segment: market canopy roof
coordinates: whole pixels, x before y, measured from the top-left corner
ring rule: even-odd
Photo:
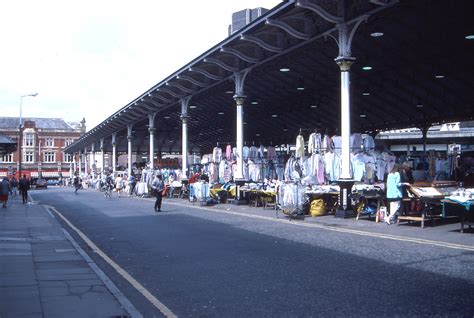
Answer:
[[[67,148],[68,152],[81,151],[105,137],[105,150],[111,150],[111,133],[117,132],[117,151],[127,151],[127,124],[133,124],[133,151],[148,152],[148,114],[157,112],[155,120],[155,150],[164,152],[181,150],[181,99],[190,97],[188,128],[190,152],[207,152],[219,142],[224,143],[236,141],[236,124],[233,73],[250,69],[244,85],[246,100],[244,110],[244,140],[248,143],[270,145],[293,143],[300,128],[306,131],[317,129],[337,134],[340,127],[340,71],[334,60],[338,55],[336,22],[351,21],[353,26],[360,18],[364,20],[355,33],[352,46],[352,55],[356,60],[351,69],[351,132],[373,132],[386,129],[428,126],[433,123],[467,120],[474,118],[474,20],[471,16],[474,6],[472,0],[446,1],[421,0],[413,1],[375,0],[300,0],[283,2],[252,23],[239,30],[145,92],[84,135],[81,139]],[[338,3],[344,3],[345,15],[341,13]]]

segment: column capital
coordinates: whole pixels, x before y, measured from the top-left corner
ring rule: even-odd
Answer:
[[[154,134],[156,130],[156,128],[148,128],[148,130],[150,134]]]
[[[237,104],[237,106],[242,106],[244,103],[247,97],[246,95],[234,95],[233,97]]]
[[[335,62],[339,65],[341,73],[342,72],[346,72],[350,70],[351,65],[355,62],[356,58],[348,56],[340,56],[335,59]]]
[[[180,116],[182,123],[187,123],[187,121],[190,117],[190,116],[186,114],[183,114]]]
[[[127,138],[128,141],[131,141],[135,138],[131,135],[128,135]]]

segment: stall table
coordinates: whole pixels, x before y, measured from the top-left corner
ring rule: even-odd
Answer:
[[[423,205],[422,211],[405,211],[403,215],[398,216],[397,225],[399,225],[401,221],[417,221],[421,222],[421,228],[424,228],[425,222],[426,220],[430,220],[434,223],[435,217],[441,217],[441,201],[444,197],[444,194],[434,187],[428,187],[410,186],[409,189],[410,193],[414,196],[409,201],[421,201]]]
[[[379,219],[380,206],[386,206],[385,199],[384,195],[378,194],[374,194],[372,195],[362,195],[364,201],[364,205],[368,204],[372,201],[376,201],[375,221],[377,224],[380,220]],[[356,221],[357,220],[359,220],[360,215],[365,215],[367,214],[363,212],[365,211],[357,211]],[[368,213],[369,217],[372,215]]]
[[[469,198],[469,199],[453,196],[452,197],[448,197],[442,200],[443,208],[443,216],[446,217],[450,216],[450,214],[455,214],[453,215],[459,217],[461,224],[460,233],[463,233],[465,224],[470,230],[472,225],[474,225],[474,211],[473,213],[474,199]]]

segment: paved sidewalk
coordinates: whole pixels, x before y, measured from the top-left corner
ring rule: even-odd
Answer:
[[[136,310],[113,284],[107,280],[105,275],[82,250],[64,230],[52,214],[43,206],[32,204],[22,204],[19,196],[10,198],[7,208],[0,209],[0,318],[37,317],[55,318],[72,317],[137,317],[141,316]]]

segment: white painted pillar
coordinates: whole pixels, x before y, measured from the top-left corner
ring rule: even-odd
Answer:
[[[156,113],[154,113],[148,115],[149,119],[149,161],[152,165],[153,167],[154,157],[154,135],[156,130],[154,126],[154,124]]]
[[[112,136],[112,171],[115,175],[116,169],[116,157],[117,159],[116,150],[116,133],[113,133]]]
[[[182,131],[182,179],[187,180],[188,178],[188,173],[187,175],[188,168],[188,164],[187,160],[188,156],[188,144],[187,125],[188,117],[189,119],[188,112],[188,106],[190,99],[188,98],[184,98],[182,99],[181,100],[181,109]]]
[[[341,179],[351,179],[352,177],[350,169],[350,135],[351,131],[350,124],[350,81],[349,72],[352,61],[350,60],[342,60],[338,63],[341,71],[341,136],[342,140],[341,147],[342,147],[341,152]]]
[[[89,171],[88,166],[88,160],[87,156],[88,156],[87,148],[85,148],[84,151],[84,172],[87,177]]]
[[[132,133],[132,127],[134,127],[130,124],[128,125],[127,126],[127,132],[128,150],[128,159],[127,161],[128,165],[127,169],[129,177],[130,176],[132,171],[132,138],[133,140]]]
[[[240,179],[240,180],[244,179],[243,170],[243,142],[244,138],[243,133],[243,105],[245,101],[245,96],[234,96],[236,103],[236,118],[237,122],[236,131],[236,139],[237,165],[237,169],[236,174],[233,178],[237,180]]]
[[[96,164],[95,155],[95,144],[92,144],[91,147],[91,152],[92,156],[91,163],[91,170],[94,174],[94,178],[95,176],[95,172],[94,167],[96,167],[95,162]]]
[[[73,172],[74,174],[77,170],[77,161],[76,159],[77,153],[73,153],[72,155],[73,163]]]
[[[101,138],[100,141],[100,148],[101,154],[100,152],[101,160],[101,178],[103,178],[105,174],[105,162],[104,157],[105,159],[104,152],[104,138]]]
[[[79,169],[78,170],[80,176],[82,172],[82,159],[83,155],[80,151],[78,158],[79,158],[78,167]]]

